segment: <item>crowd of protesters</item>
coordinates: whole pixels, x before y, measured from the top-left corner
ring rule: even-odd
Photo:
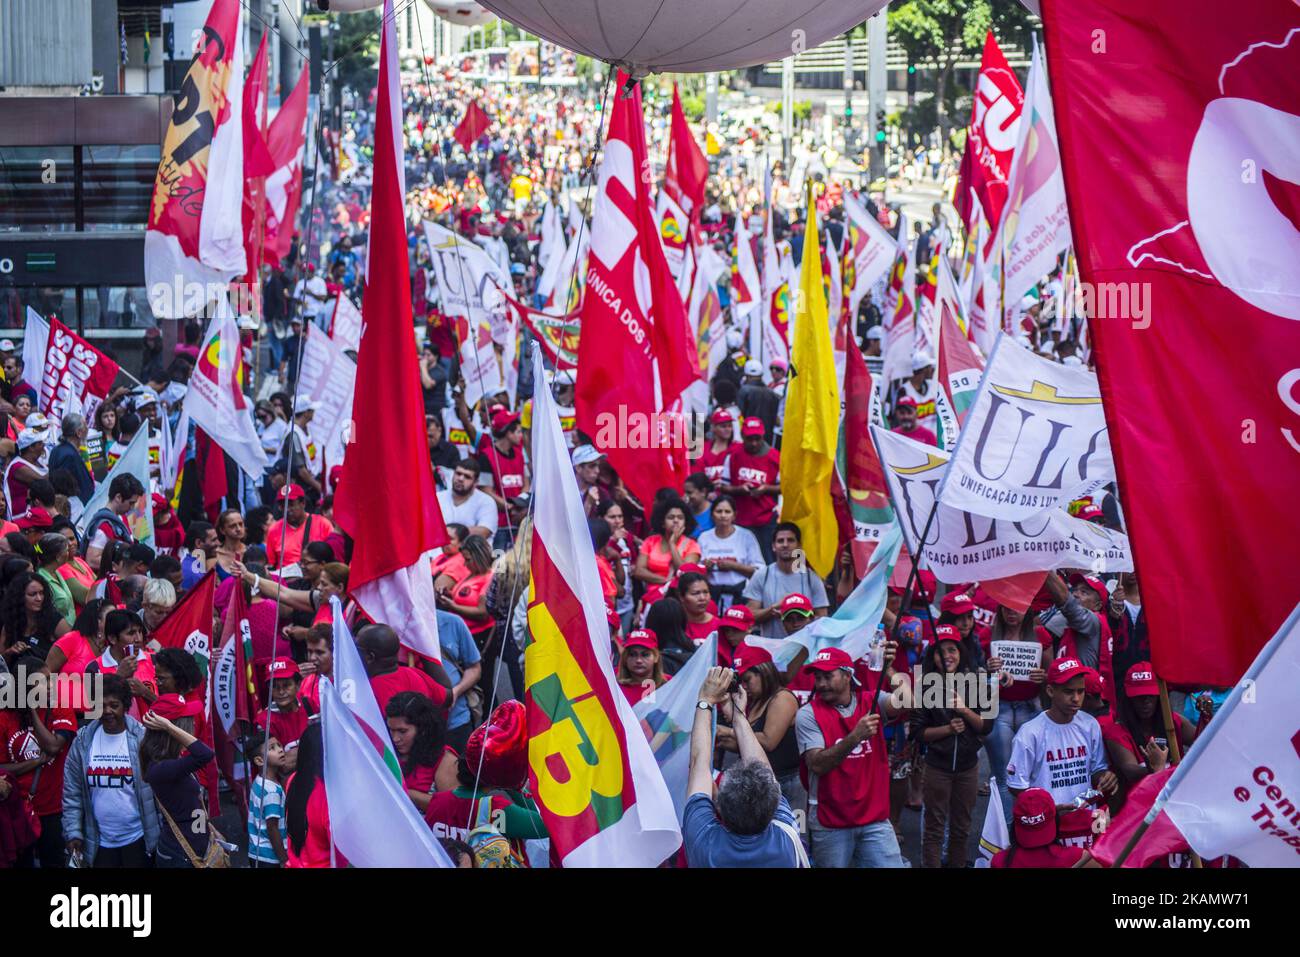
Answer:
[[[0,649],[6,680],[75,678],[99,690],[37,707],[0,703],[0,866],[214,867],[237,847],[252,867],[330,867],[329,816],[324,796],[319,681],[333,672],[332,596],[339,596],[393,742],[409,799],[462,866],[542,864],[546,828],[528,789],[523,680],[532,485],[529,438],[532,394],[550,388],[561,411],[607,607],[611,668],[630,702],[671,681],[700,644],[718,635],[719,660],[700,690],[682,855],[671,866],[967,866],[976,858],[979,798],[996,789],[1014,840],[992,866],[1071,866],[1085,857],[1099,810],[1118,811],[1131,787],[1189,746],[1223,697],[1219,689],[1177,689],[1174,741],[1160,713],[1137,574],[1053,573],[1029,610],[1000,605],[975,582],[943,587],[927,572],[892,586],[883,624],[891,636],[878,663],[830,648],[780,669],[769,646],[833,612],[854,584],[850,562],[824,580],[802,560],[803,529],[782,519],[781,422],[787,363],[748,355],[738,326],[710,388],[704,440],[684,484],[638,501],[593,442],[573,427],[574,377],[563,371],[532,383],[525,362],[514,403],[504,392],[467,405],[455,322],[443,314],[419,220],[430,217],[479,244],[506,267],[521,301],[533,301],[542,210],[553,202],[578,224],[603,105],[593,91],[491,89],[484,102],[498,121],[468,153],[451,136],[471,89],[466,80],[418,75],[406,102],[412,309],[424,339],[419,368],[430,458],[450,539],[432,563],[443,662],[412,659],[394,631],[347,600],[352,541],[331,519],[338,467],[313,468],[310,403],[294,400],[303,327],[328,321],[340,293],[359,303],[365,280],[367,122],[358,114],[338,155],[351,170],[321,184],[292,255],[265,278],[262,332],[246,331],[269,354],[255,420],[270,466],[258,477],[227,465],[225,495],[204,494],[211,470],[192,434],[177,487],[163,487],[156,453],[149,483],[124,475],[112,481],[105,506],[86,516],[86,504],[142,423],[175,427],[202,328],[186,324],[173,357],[151,336],[140,386],[118,389],[92,413],[45,420],[15,349],[4,352],[0,565]],[[205,736],[204,680],[190,655],[150,640],[173,607],[211,571],[217,580],[215,633],[237,588],[249,606],[256,717],[231,744],[245,760],[224,762]],[[748,241],[757,244],[763,210],[761,180],[746,156],[728,153],[716,160],[700,228],[729,261],[735,212],[750,216]],[[886,404],[898,431],[934,444],[933,357],[916,354],[909,378],[890,384]],[[914,675],[969,676],[1000,694],[994,714],[958,695],[908,708],[893,693]],[[772,213],[781,256],[799,262],[803,227],[785,170],[777,168]],[[1077,329],[1062,335],[1030,302],[1017,334],[1042,353],[1078,363]],[[841,246],[846,184],[811,169],[826,249]],[[1027,679],[1011,680],[990,647],[1003,639],[1038,643],[1042,658]],[[880,354],[881,289],[865,299],[852,327],[869,362]],[[922,265],[949,229],[938,210],[912,241]],[[1113,494],[1074,504],[1079,517],[1120,527]],[[143,500],[154,515],[154,547],[135,541],[126,518]],[[221,793],[241,817],[239,833],[217,832]],[[897,210],[862,192],[867,209],[896,231]],[[668,121],[653,115],[650,139],[662,156]],[[904,817],[919,813],[919,846],[907,847]],[[179,828],[204,813],[209,827]]]

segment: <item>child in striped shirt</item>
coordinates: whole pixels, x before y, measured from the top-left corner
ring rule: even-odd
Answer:
[[[249,804],[248,827],[248,860],[250,868],[279,868],[287,859],[283,829],[285,792],[282,782],[287,764],[286,753],[277,738],[272,736],[268,739],[263,731],[257,730],[244,737],[244,749],[259,772],[252,785]]]

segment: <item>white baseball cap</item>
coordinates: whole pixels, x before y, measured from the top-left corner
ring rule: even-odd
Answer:
[[[555,373],[553,381],[554,385],[562,387],[575,385],[575,380],[572,371],[568,370],[560,370]]]
[[[0,351],[7,352],[12,352],[16,350],[16,344],[10,339],[0,340]]]
[[[752,358],[746,361],[743,372],[745,376],[761,376],[763,371],[761,361]]]
[[[918,352],[914,354],[912,362],[912,371],[916,372],[929,366],[933,366],[934,360],[928,354]]]
[[[318,411],[321,407],[321,403],[309,399],[304,397],[300,397],[297,402],[295,415],[301,415],[310,412]]]
[[[593,446],[588,444],[576,446],[571,455],[571,459],[572,465],[577,466],[592,463],[597,461],[604,455]]]
[[[869,341],[879,340],[883,340],[884,334],[883,325],[876,325],[868,329],[864,338]]]
[[[25,428],[19,434],[17,441],[17,446],[19,450],[23,450],[45,440],[46,433],[35,429]]]

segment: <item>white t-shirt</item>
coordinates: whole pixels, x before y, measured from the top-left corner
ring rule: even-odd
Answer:
[[[716,529],[710,529],[699,536],[698,541],[703,559],[731,559],[758,569],[765,564],[759,544],[752,532],[743,527],[733,526],[732,534],[725,538],[719,536]],[[733,586],[743,583],[748,579],[741,573],[733,570],[711,569],[707,578],[711,584],[721,586]]]
[[[94,734],[85,768],[86,777],[90,792],[92,807],[99,833],[99,846],[110,848],[122,847],[142,838],[144,833],[134,786],[134,773],[130,751],[130,737],[125,730],[117,734],[108,734],[101,725]]]
[[[459,523],[471,528],[475,526],[482,526],[494,532],[498,527],[498,510],[495,501],[484,492],[474,489],[463,503],[458,505],[454,501],[451,490],[438,491],[437,496],[444,521],[448,523]]]
[[[284,443],[289,430],[288,422],[277,417],[273,420],[271,424],[260,428],[260,442],[263,449],[267,454],[269,459],[273,461],[277,458]]]
[[[1036,787],[1048,790],[1057,804],[1068,804],[1090,789],[1093,774],[1108,768],[1100,726],[1094,717],[1080,710],[1069,724],[1058,724],[1045,710],[1022,726],[1014,737],[1007,769],[1007,785],[1018,790]]]

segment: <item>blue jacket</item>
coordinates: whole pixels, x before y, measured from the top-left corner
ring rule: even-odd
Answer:
[[[98,845],[98,825],[94,818],[89,786],[86,781],[85,764],[95,734],[102,723],[101,718],[80,729],[69,750],[64,768],[62,821],[64,840],[81,839],[83,843],[82,851],[87,863],[92,864]],[[159,819],[152,790],[141,773],[139,751],[146,730],[140,722],[128,715],[125,720],[133,771],[133,785],[142,823],[147,851],[152,854],[157,846],[159,838]]]

